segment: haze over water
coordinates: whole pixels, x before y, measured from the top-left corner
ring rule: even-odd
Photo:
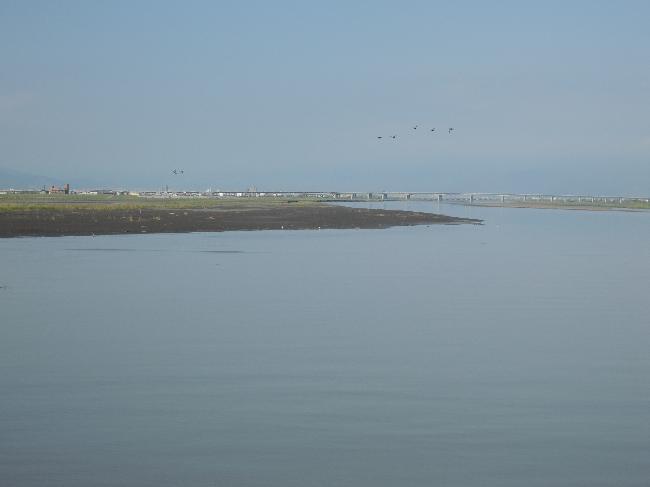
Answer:
[[[155,189],[240,191],[253,185],[265,191],[455,191],[646,196],[650,181],[650,96],[650,62],[649,2],[588,0],[530,2],[440,1],[307,2],[283,1],[127,1],[99,2],[30,0],[0,3],[0,188],[71,184],[72,189]]]
[[[276,231],[203,234],[0,239],[0,420],[0,484],[16,486],[156,485],[303,486],[341,485],[368,486],[646,486],[650,477],[650,305],[648,299],[650,268],[650,214],[461,207],[412,202],[384,205],[486,219],[484,225],[412,227],[383,230]]]

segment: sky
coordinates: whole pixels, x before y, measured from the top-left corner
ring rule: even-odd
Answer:
[[[260,190],[360,191],[467,191],[650,195],[650,1],[631,1],[367,2],[71,1],[0,1],[0,168],[53,177],[73,184],[142,189],[244,189],[254,184]],[[172,169],[184,169],[183,176],[173,176]]]

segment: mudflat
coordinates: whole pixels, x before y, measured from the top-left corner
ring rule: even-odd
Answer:
[[[83,206],[63,204],[28,206],[17,206],[0,211],[0,237],[53,236],[160,233],[207,232],[217,232],[239,230],[263,230],[336,229],[378,229],[396,226],[439,224],[482,224],[481,220],[460,218],[421,212],[358,208],[314,202],[279,202],[256,204],[243,204],[236,201],[209,207],[197,207],[185,204],[157,206],[96,204]]]

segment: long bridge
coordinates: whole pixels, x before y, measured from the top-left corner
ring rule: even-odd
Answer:
[[[569,203],[620,204],[633,202],[650,203],[650,197],[633,196],[591,195],[569,194],[560,195],[537,193],[492,193],[470,192],[381,192],[377,193],[365,192],[334,193],[334,199],[349,200],[382,201],[408,200],[431,201],[442,201],[469,204],[512,203],[520,202],[557,203]]]
[[[650,196],[626,196],[604,195],[524,193],[508,193],[415,191],[406,192],[402,191],[381,191],[377,192],[359,191],[206,191],[144,191],[134,192],[124,191],[102,190],[101,194],[129,194],[144,197],[162,198],[187,197],[222,198],[245,198],[266,197],[291,198],[309,198],[333,201],[377,202],[386,201],[436,201],[471,205],[508,204],[524,203],[529,204],[610,204],[619,205],[640,204],[644,206],[650,203]],[[34,193],[38,191],[8,189],[10,190],[0,190],[0,194],[15,193]],[[98,190],[79,194],[100,194]]]
[[[430,201],[445,202],[469,205],[514,205],[518,203],[526,205],[540,204],[577,205],[610,205],[629,206],[645,208],[650,204],[650,196],[633,196],[566,194],[530,193],[449,192],[427,191],[373,191],[257,191],[252,188],[248,191],[195,191],[178,190],[136,191],[103,189],[99,190],[69,191],[71,195],[128,195],[153,198],[183,198],[192,197],[215,198],[243,198],[270,197],[303,199],[307,198],[330,201],[374,202],[389,201]],[[41,194],[44,190],[22,189],[12,189],[0,189],[0,195],[11,194]]]
[[[306,198],[323,199],[337,201],[365,201],[369,202],[414,200],[415,201],[433,201],[466,204],[514,204],[518,202],[524,203],[589,204],[620,204],[639,203],[646,204],[650,203],[650,197],[630,196],[562,194],[558,195],[538,193],[494,193],[472,192],[379,192],[357,191],[340,192],[332,191],[217,191],[205,192],[183,191],[173,192],[141,192],[140,196],[197,197],[263,197]]]

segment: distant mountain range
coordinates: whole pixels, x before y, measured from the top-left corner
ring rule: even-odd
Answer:
[[[139,189],[151,189],[152,185],[146,183],[146,180],[124,181],[116,181],[112,178],[102,179],[95,179],[83,177],[57,178],[0,166],[0,190],[10,189],[31,190],[37,190],[54,185],[62,188],[68,182],[73,190],[84,189],[123,189],[128,188]],[[171,190],[195,190],[204,186],[200,184],[195,184],[191,181],[170,175],[153,185],[154,189],[164,188],[168,183]]]
[[[53,185],[60,187],[67,183],[76,188],[81,187],[89,187],[98,188],[103,187],[101,183],[91,180],[72,178],[65,180],[44,175],[40,175],[18,170],[12,168],[0,167],[0,190],[5,189],[42,189],[44,186],[48,188]]]
[[[13,169],[0,167],[0,189],[39,189],[44,186],[48,187],[52,185],[60,186],[66,183],[56,178],[48,177],[50,176],[37,175]]]

